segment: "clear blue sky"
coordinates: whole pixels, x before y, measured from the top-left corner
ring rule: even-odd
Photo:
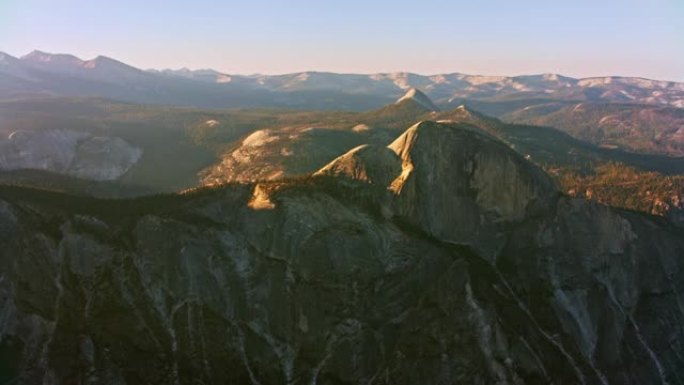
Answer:
[[[243,1],[175,0],[0,0],[0,50],[19,56],[36,49],[52,52],[68,52],[87,59],[102,53],[142,68],[213,68],[230,73],[281,73],[311,70],[362,73],[408,71],[427,74],[451,72],[506,75],[553,72],[576,76],[624,75],[684,81],[684,0],[470,0],[466,1],[444,0],[399,1],[345,0],[290,1],[260,0]]]

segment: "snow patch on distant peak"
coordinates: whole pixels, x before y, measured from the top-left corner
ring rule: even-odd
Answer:
[[[388,75],[388,78],[392,80],[395,85],[403,90],[408,90],[412,89],[409,80],[409,74],[404,72],[400,72],[396,73],[392,73]]]
[[[422,92],[415,88],[412,88],[407,91],[405,95],[398,99],[395,104],[398,104],[406,100],[412,100],[416,102],[427,109],[431,111],[437,111],[439,110],[429,98]]]
[[[504,76],[488,76],[474,75],[466,76],[465,80],[471,84],[476,86],[489,83],[501,83],[510,79]]]
[[[88,60],[90,61],[83,62],[82,65],[84,68],[88,69],[92,69],[96,68],[98,63],[94,60]]]
[[[218,74],[216,78],[216,83],[222,84],[226,83],[230,83],[232,81],[232,77],[230,75],[222,74]]]
[[[307,72],[303,72],[305,73],[300,73],[300,74],[296,76],[296,80],[302,82],[309,80],[309,79],[311,76],[311,74]]]
[[[606,85],[611,84],[613,79],[609,77],[598,77],[596,78],[591,78],[581,79],[578,83],[579,86],[584,87],[594,87]]]
[[[525,92],[526,91],[531,91],[531,90],[527,85],[517,82],[511,82],[511,87],[517,91]]]
[[[451,84],[451,82],[446,75],[435,75],[428,78],[435,84]]]
[[[628,92],[624,90],[621,90],[620,93],[629,99],[634,100],[636,99],[636,97]]]

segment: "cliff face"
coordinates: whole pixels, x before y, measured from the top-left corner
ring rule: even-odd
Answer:
[[[557,195],[545,175],[504,146],[465,127],[423,123],[412,128],[389,147],[360,147],[341,157],[309,179],[256,185],[234,185],[177,196],[123,201],[99,201],[10,188],[0,189],[0,382],[67,384],[209,383],[224,384],[441,384],[445,383],[576,384],[682,384],[683,353],[684,236],[659,220]]]
[[[350,151],[322,169],[317,173],[338,176],[369,182],[386,190],[382,204],[391,215],[403,218],[432,236],[446,241],[474,246],[483,256],[494,257],[504,242],[502,235],[512,224],[523,219],[528,211],[543,208],[556,193],[553,183],[545,173],[521,158],[503,144],[482,134],[476,128],[463,124],[441,124],[425,121],[411,127],[386,148],[378,147],[363,147]]]
[[[142,151],[118,137],[95,137],[85,133],[67,130],[48,130],[40,132],[31,132],[17,131],[13,132],[5,139],[0,139],[0,170],[7,171],[28,169],[49,171],[90,180],[103,181],[115,180],[123,175],[134,165],[138,162],[142,155]]]

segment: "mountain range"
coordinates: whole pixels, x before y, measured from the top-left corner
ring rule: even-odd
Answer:
[[[602,77],[579,79],[553,74],[546,74],[510,77],[469,75],[456,73],[427,76],[409,73],[386,73],[365,75],[306,72],[281,75],[234,75],[212,70],[141,70],[102,55],[87,61],[68,54],[52,54],[34,50],[20,59],[0,52],[0,97],[9,98],[25,95],[55,95],[108,97],[126,101],[217,108],[246,107],[282,107],[308,109],[312,108],[365,110],[380,107],[398,98],[411,88],[420,88],[438,105],[457,106],[465,100],[506,101],[525,99],[541,99],[635,103],[679,107],[684,107],[684,83],[624,77]]]
[[[213,70],[142,70],[103,56],[90,60],[35,51],[21,58],[0,54],[0,384],[309,384],[313,385],[400,384],[684,384],[684,104],[684,84],[620,77],[577,79],[551,74],[511,77],[397,74],[352,75],[311,72],[273,76],[224,74]]]

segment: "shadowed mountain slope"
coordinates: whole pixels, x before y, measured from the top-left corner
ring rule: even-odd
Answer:
[[[309,178],[252,184],[234,184],[175,195],[108,201],[19,188],[0,187],[0,358],[0,378],[3,382],[67,384],[77,382],[116,384],[160,383],[259,384],[403,384],[484,383],[634,384],[655,383],[683,384],[684,315],[680,301],[684,291],[684,237],[681,232],[655,217],[621,211],[557,194],[548,176],[505,145],[467,125],[422,122],[400,135],[389,147],[369,146],[352,149]]]

